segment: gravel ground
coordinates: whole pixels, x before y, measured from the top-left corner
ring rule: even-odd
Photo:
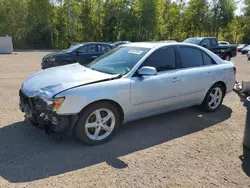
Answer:
[[[232,92],[224,99],[224,104],[220,110],[214,113],[202,113],[195,107],[164,114],[129,123],[122,126],[121,130],[112,141],[95,147],[88,147],[77,143],[70,137],[65,137],[61,140],[55,138],[47,137],[44,132],[35,128],[23,121],[23,115],[18,108],[18,91],[23,80],[31,73],[40,69],[40,61],[45,52],[21,52],[14,55],[0,55],[0,62],[0,180],[0,187],[24,187],[28,188],[45,187],[65,187],[69,188],[88,187],[189,187],[234,187],[238,188],[245,187],[250,188],[250,153],[242,148],[242,143],[246,110],[243,106],[243,98]],[[245,56],[239,55],[232,60],[237,67],[237,80],[250,80],[250,65]]]

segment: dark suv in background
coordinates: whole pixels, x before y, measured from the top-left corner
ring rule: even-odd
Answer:
[[[93,60],[109,51],[113,48],[115,48],[113,46],[107,43],[93,42],[89,42],[91,43],[84,43],[72,45],[69,49],[67,49],[62,52],[60,52],[49,54],[43,57],[41,65],[42,69],[58,66],[75,63],[78,62],[81,64],[86,64]]]
[[[189,38],[183,41],[183,43],[190,43],[205,47],[220,57],[224,60],[226,60],[230,61],[233,56],[234,58],[237,54],[237,45],[219,45],[218,42],[217,38],[213,37],[196,37],[192,38]]]

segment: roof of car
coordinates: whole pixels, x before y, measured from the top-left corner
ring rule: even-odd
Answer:
[[[154,47],[166,44],[167,44],[169,43],[157,42],[132,42],[134,43],[130,43],[122,45],[123,46],[139,47],[148,48],[154,48]]]
[[[132,43],[121,45],[124,46],[139,47],[144,48],[148,48],[152,49],[152,48],[164,46],[177,45],[193,46],[197,46],[198,45],[190,44],[175,42],[134,42]]]
[[[109,43],[105,42],[85,42],[83,43],[76,43],[76,45],[80,45],[93,44],[104,44],[111,45]]]

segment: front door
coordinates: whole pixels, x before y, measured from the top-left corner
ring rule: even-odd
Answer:
[[[77,52],[74,57],[76,62],[78,62],[82,64],[85,64],[90,62],[96,58],[98,57],[98,53],[97,46],[96,44],[89,44],[85,45],[81,47],[77,50]]]
[[[218,55],[219,55],[219,48],[217,44],[217,43],[216,39],[215,42],[213,39],[205,38],[207,39],[203,39],[201,43],[201,46],[204,46],[205,45],[207,49],[208,49],[214,53]]]
[[[177,69],[176,62],[176,55],[174,46],[170,46],[159,49],[152,54],[144,61],[140,67],[146,66],[150,66],[155,67],[157,71],[157,75],[145,76],[141,76],[135,75],[131,80],[131,101],[132,109],[131,114],[134,114],[135,118],[139,116],[145,116],[163,111],[177,107],[179,102],[178,99],[181,94],[183,80],[182,79],[182,73]]]

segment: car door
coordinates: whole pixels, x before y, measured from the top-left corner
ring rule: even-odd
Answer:
[[[219,50],[216,39],[215,42],[213,39],[205,38],[207,39],[203,39],[201,42],[201,46],[205,47],[214,53],[218,55],[219,55]]]
[[[206,92],[211,86],[211,84],[215,78],[216,76],[215,67],[216,65],[212,58],[205,52],[196,47],[186,46],[179,46],[178,49],[179,54],[181,59],[180,66],[182,74],[182,79],[185,86],[182,91],[183,93],[181,94],[180,101],[182,101],[182,104],[186,106],[192,105],[200,103],[203,99]]]
[[[84,64],[88,63],[93,60],[97,57],[98,57],[98,53],[97,46],[96,44],[87,44],[83,46],[79,48],[78,48],[74,54],[74,59],[75,57],[76,62],[78,62],[82,64]]]
[[[181,72],[177,68],[177,58],[174,46],[168,46],[157,50],[153,53],[144,61],[140,67],[149,66],[155,67],[157,71],[157,75],[145,76],[139,76],[135,74],[131,81],[131,102],[132,108],[131,108],[133,116],[140,116],[157,113],[161,111],[165,111],[177,107],[179,102],[178,98],[181,92],[182,88],[182,76]]]

